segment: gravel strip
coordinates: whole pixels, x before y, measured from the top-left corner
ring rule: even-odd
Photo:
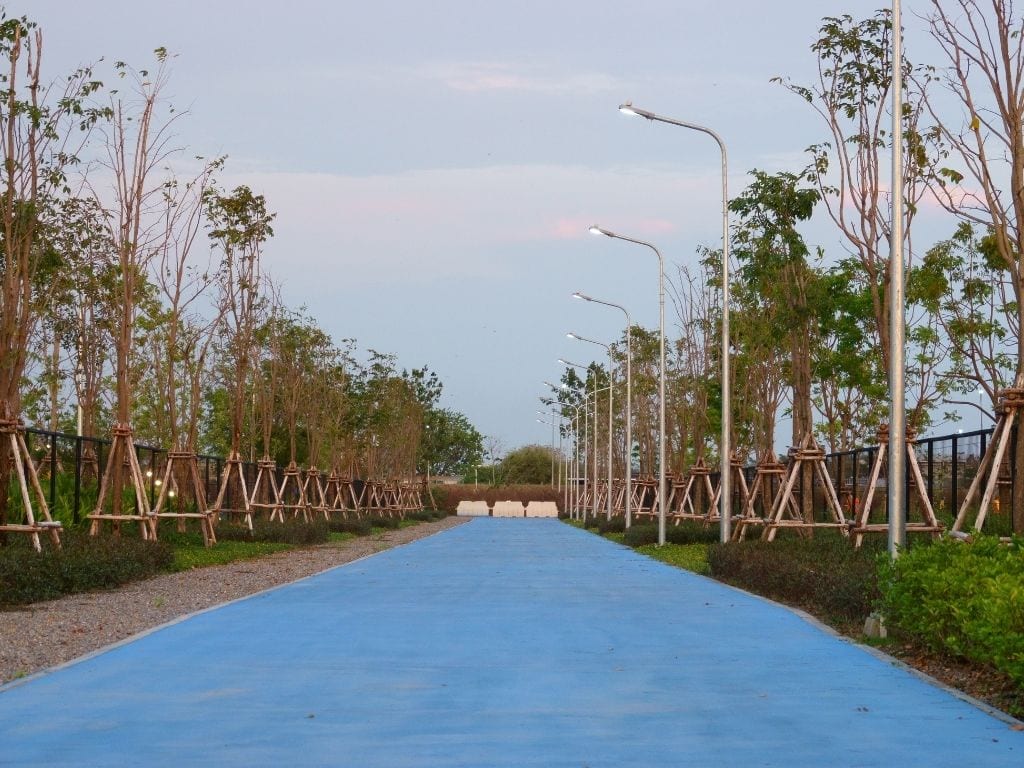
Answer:
[[[441,520],[341,542],[288,551],[227,564],[158,576],[109,591],[77,594],[46,602],[0,612],[0,684],[63,663],[184,615],[286,583],[422,538],[466,522],[470,519],[450,516]]]

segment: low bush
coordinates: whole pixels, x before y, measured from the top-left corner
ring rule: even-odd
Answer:
[[[371,532],[371,525],[369,520],[359,519],[332,520],[327,524],[330,531],[336,533],[350,533],[359,536],[369,535]]]
[[[625,533],[625,522],[624,518],[618,517],[614,517],[610,520],[603,518],[599,519],[598,526],[598,532],[602,535],[610,533]]]
[[[368,521],[373,528],[380,528],[396,530],[401,527],[401,520],[397,518],[379,516],[369,517]]]
[[[545,484],[539,485],[512,485],[492,486],[481,484],[477,488],[472,484],[449,485],[434,487],[433,492],[438,508],[450,514],[455,514],[459,502],[464,500],[471,501],[485,500],[490,507],[497,501],[520,501],[525,504],[531,501],[555,501],[561,511],[564,499],[564,491]]]
[[[697,543],[711,543],[717,541],[719,535],[717,526],[705,527],[700,523],[693,521],[682,521],[679,526],[671,525],[666,527],[666,544],[686,545]],[[658,543],[658,525],[654,523],[633,524],[625,533],[624,544],[635,548]]]
[[[425,509],[420,511],[414,511],[407,514],[406,519],[424,522],[429,522],[439,520],[447,517],[447,513],[440,510],[435,510]]]
[[[880,595],[878,584],[878,542],[855,550],[844,537],[826,535],[810,538],[786,538],[771,542],[755,541],[725,544],[711,544],[708,553],[710,572],[715,578],[776,600],[801,607],[827,620],[839,623],[859,622],[869,615]]]
[[[217,540],[270,542],[283,543],[298,546],[308,546],[327,542],[329,537],[328,523],[324,520],[305,521],[297,519],[283,521],[255,520],[253,524],[253,530],[249,531],[245,526],[222,523],[216,528]]]
[[[978,537],[971,544],[946,539],[924,547],[914,547],[895,560],[881,564],[881,606],[891,629],[936,651],[944,652],[995,668],[1011,677],[1018,685],[1024,685],[1024,540],[1017,539],[1009,546],[1001,545],[996,537]]]
[[[19,605],[55,598],[65,594],[112,587],[150,576],[170,568],[173,562],[173,548],[167,542],[154,542],[128,537],[99,536],[94,538],[77,531],[67,531],[62,537],[62,549],[47,548],[43,553],[36,553],[26,541],[16,540],[0,549],[0,605]]]

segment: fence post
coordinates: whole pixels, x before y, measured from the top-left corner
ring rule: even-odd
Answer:
[[[77,525],[80,521],[81,489],[82,452],[83,443],[83,439],[81,435],[75,437],[75,466],[74,487],[73,510],[73,523]]]
[[[958,498],[958,440],[956,435],[951,435],[952,447],[951,472],[951,485],[952,499],[950,507],[951,511],[955,514],[959,511]]]

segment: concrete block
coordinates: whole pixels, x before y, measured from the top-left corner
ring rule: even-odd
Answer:
[[[525,517],[525,508],[521,501],[499,501],[495,502],[492,512],[494,517],[513,517],[520,518]]]
[[[530,501],[526,507],[526,517],[535,518],[558,518],[558,513],[557,503],[552,501]]]
[[[469,516],[473,517],[482,516],[489,516],[490,512],[487,502],[482,500],[478,501],[462,500],[457,506],[456,512],[457,516]]]

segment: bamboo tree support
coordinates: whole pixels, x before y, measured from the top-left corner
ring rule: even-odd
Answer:
[[[633,513],[637,518],[654,519],[656,515],[656,507],[658,492],[658,482],[653,476],[637,478],[633,483],[634,495]]]
[[[151,513],[153,518],[154,538],[156,538],[156,528],[160,520],[166,518],[176,519],[181,523],[188,519],[199,519],[205,547],[210,547],[216,544],[212,511],[207,507],[206,492],[199,473],[197,455],[190,451],[169,451],[160,490],[156,503]],[[185,475],[184,486],[190,489],[194,497],[196,512],[172,511],[164,509],[170,498],[174,488],[178,485],[177,478],[181,472]],[[177,498],[181,499],[179,486]]]
[[[742,511],[745,507],[750,494],[750,490],[747,484],[745,471],[745,461],[734,451],[730,459],[731,471],[730,475],[733,488],[732,500],[738,502]],[[719,506],[721,491],[720,481],[715,487],[709,511],[708,523],[717,522],[721,516]]]
[[[309,522],[309,509],[299,468],[294,461],[290,461],[284,471],[282,480],[279,490],[280,505],[272,514],[270,519],[284,522],[284,511],[291,511],[293,518],[297,518],[301,514],[305,522]],[[294,486],[295,502],[290,504],[287,496],[290,486]]]
[[[813,435],[809,432],[799,448],[792,448],[789,453],[790,461],[782,493],[773,508],[762,535],[762,539],[771,542],[781,528],[791,528],[800,530],[822,528],[836,528],[845,536],[849,536],[848,523],[842,510],[833,483],[825,465],[825,452],[814,441]],[[803,466],[809,462],[820,481],[825,498],[826,509],[831,512],[832,522],[820,522],[813,519],[805,520],[800,513],[794,498],[795,485],[800,478]],[[809,494],[813,489],[806,489]],[[792,513],[787,517],[786,511]]]
[[[971,528],[975,531],[981,532],[990,507],[998,487],[1001,468],[1019,412],[1024,405],[1024,388],[1014,388],[1003,389],[999,394],[998,419],[989,443],[951,529],[952,533],[963,534],[970,508],[984,482],[984,490],[979,508]]]
[[[755,475],[740,515],[734,522],[732,541],[740,541],[744,539],[748,528],[755,525],[765,525],[770,515],[780,498],[787,473],[786,467],[778,461],[774,453],[770,453],[757,464]],[[759,497],[762,497],[762,515],[757,515],[756,506]],[[801,513],[791,498],[791,513],[797,516]]]
[[[40,533],[47,533],[54,547],[61,548],[60,534],[62,527],[62,522],[53,520],[25,440],[25,429],[21,420],[0,420],[0,434],[11,453],[24,513],[24,524],[8,523],[0,526],[0,531],[29,534],[34,550],[41,552]],[[30,488],[35,495],[40,518],[35,515]]]
[[[147,540],[156,537],[156,522],[151,513],[148,494],[133,440],[131,427],[124,424],[116,424],[112,431],[113,436],[94,512],[86,516],[90,521],[90,535],[95,536],[99,534],[103,520],[113,522],[115,532],[119,532],[119,523],[127,521],[138,521],[142,539]],[[135,514],[129,514],[112,511],[108,513],[103,510],[111,490],[111,482],[115,471],[122,471],[125,467],[129,470],[130,485],[135,495]],[[117,467],[115,463],[120,455],[122,467]],[[121,500],[114,499],[112,504]]]
[[[396,480],[389,483],[384,482],[382,492],[384,503],[389,517],[393,517],[404,518],[404,513],[401,499],[400,488],[400,482]]]
[[[860,548],[865,534],[871,532],[888,532],[889,523],[869,523],[871,506],[882,468],[886,466],[885,457],[889,444],[889,425],[882,425],[877,433],[878,448],[863,502],[856,511],[856,523],[850,528],[854,536],[854,546]],[[907,427],[906,436],[907,467],[910,468],[912,492],[915,492],[920,505],[922,520],[915,522],[907,521],[906,528],[907,533],[918,532],[931,533],[935,539],[945,528],[937,519],[927,492],[914,446],[916,442],[916,433]]]
[[[710,471],[703,458],[699,457],[689,470],[684,481],[673,482],[673,495],[680,486],[684,489],[680,499],[678,509],[674,511],[671,496],[667,508],[677,526],[682,519],[699,520],[707,524],[714,513],[717,495],[710,478]],[[698,511],[695,504],[695,497],[700,486],[705,490],[704,500],[706,507]]]
[[[257,463],[257,472],[249,502],[250,510],[269,510],[269,518],[273,519],[279,514],[281,507],[281,497],[276,478],[277,466],[275,461],[265,454]]]
[[[216,499],[210,510],[213,519],[217,520],[222,513],[235,514],[242,514],[244,525],[251,531],[253,527],[252,520],[252,514],[244,471],[243,462],[241,457],[237,450],[232,450],[225,461],[225,467]],[[242,501],[242,508],[225,508],[224,505],[232,477],[236,477],[240,488]]]
[[[346,490],[341,479],[335,470],[332,470],[326,479],[324,492],[328,513],[337,512],[341,513],[342,518],[347,518],[347,505],[345,500]]]
[[[311,467],[307,470],[303,486],[303,493],[310,511],[314,516],[322,514],[325,520],[329,521],[330,517],[326,500],[325,490],[321,480],[322,476],[319,470],[315,467]]]
[[[613,515],[625,515],[626,486],[624,481],[614,478],[613,483],[614,494],[613,499]]]

